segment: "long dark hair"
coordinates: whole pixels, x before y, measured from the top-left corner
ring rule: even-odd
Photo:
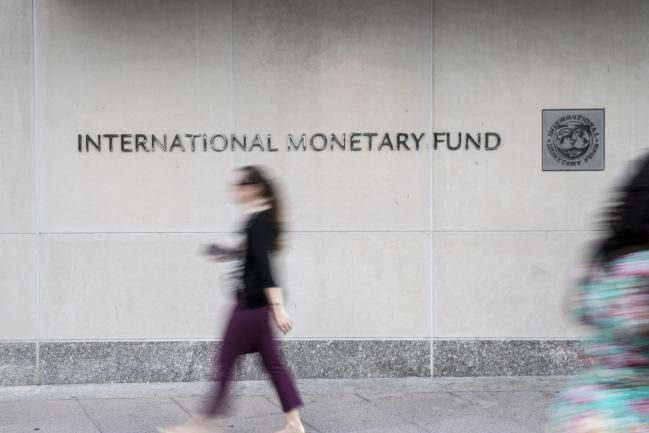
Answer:
[[[635,162],[634,170],[631,176],[615,191],[617,195],[614,199],[612,205],[605,209],[602,224],[607,235],[596,245],[593,256],[595,260],[607,263],[624,253],[636,250],[649,249],[649,152]]]
[[[261,166],[255,165],[245,165],[237,168],[245,173],[242,180],[246,184],[257,184],[261,185],[261,197],[266,199],[271,208],[270,210],[272,230],[271,235],[271,247],[272,251],[276,252],[282,249],[284,245],[282,234],[284,230],[283,217],[282,210],[283,212],[282,204],[275,183],[271,181]]]

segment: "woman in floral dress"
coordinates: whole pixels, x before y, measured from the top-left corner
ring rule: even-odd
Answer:
[[[596,247],[591,261],[582,268],[572,294],[572,311],[578,320],[592,330],[593,341],[587,345],[586,352],[592,363],[591,367],[573,379],[568,387],[558,394],[550,409],[546,433],[649,433],[649,158],[645,156],[630,179],[620,191],[619,197],[608,213],[605,224],[606,236]]]

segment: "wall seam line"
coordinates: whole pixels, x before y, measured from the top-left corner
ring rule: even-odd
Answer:
[[[434,377],[434,351],[435,331],[434,327],[435,315],[435,295],[434,246],[434,230],[435,218],[434,213],[435,209],[434,200],[435,181],[434,166],[434,154],[433,149],[429,147],[430,156],[429,181],[430,219],[429,217],[430,239],[430,296],[430,322],[429,326],[430,344],[429,352],[430,360],[429,373],[431,377]],[[434,128],[434,115],[435,111],[434,102],[434,6],[434,0],[430,0],[429,5],[429,37],[428,41],[429,59],[428,65],[430,74],[428,82],[429,90],[429,105],[430,109],[429,118],[429,131],[431,135]]]
[[[32,159],[32,168],[33,172],[32,176],[33,212],[33,220],[36,233],[33,259],[35,276],[34,288],[35,292],[35,322],[36,327],[35,332],[36,339],[35,356],[35,382],[37,385],[41,384],[40,333],[40,226],[39,167],[39,138],[38,127],[37,84],[36,25],[36,0],[32,0],[32,99],[33,132],[32,145],[33,152]]]
[[[473,230],[455,231],[451,230],[433,231],[427,229],[415,230],[352,230],[286,230],[287,233],[384,233],[406,234],[428,233],[452,235],[461,234],[546,234],[550,233],[563,234],[591,234],[602,233],[604,230],[546,230],[542,229],[536,230]],[[170,234],[175,235],[214,234],[232,234],[237,232],[231,231],[67,231],[40,231],[39,234],[48,235],[153,235],[157,234],[164,235]],[[0,232],[1,236],[18,235],[33,235],[33,232]]]
[[[195,30],[194,34],[195,40],[195,81],[194,85],[195,97],[195,111],[196,115],[194,122],[198,122],[199,129],[202,129],[202,117],[201,113],[200,92],[200,41],[199,8],[199,0],[194,0],[194,14]]]
[[[233,129],[236,133],[237,129],[236,94],[236,84],[235,61],[235,57],[234,53],[235,47],[235,16],[236,0],[231,0],[231,98],[232,102],[231,107],[231,118]],[[233,169],[236,169],[237,165],[237,152],[233,152]]]
[[[231,125],[236,134],[237,129],[236,112],[236,86],[235,63],[235,57],[234,53],[235,47],[235,14],[236,0],[231,0],[231,38],[230,42],[231,60],[231,68],[230,66],[231,74]],[[240,361],[234,363],[232,377],[236,380],[238,376],[238,373],[241,369]],[[233,170],[236,170],[237,164],[237,152],[233,152],[232,158]]]

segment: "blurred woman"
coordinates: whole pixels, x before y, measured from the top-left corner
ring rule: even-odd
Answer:
[[[583,268],[574,287],[571,300],[572,310],[577,319],[591,329],[594,340],[585,348],[593,365],[572,381],[566,389],[559,393],[550,409],[549,420],[546,431],[550,433],[576,433],[649,432],[649,159],[646,155],[637,165],[633,174],[621,189],[614,205],[609,209],[605,223],[605,236],[597,245],[589,262]]]
[[[209,400],[200,413],[195,415],[187,424],[160,430],[169,433],[203,433],[221,431],[216,418],[228,414],[226,403],[235,361],[238,355],[259,352],[264,365],[272,380],[278,394],[286,419],[286,426],[277,433],[305,433],[298,410],[303,404],[291,374],[285,364],[270,324],[271,316],[276,326],[286,335],[292,327],[292,323],[284,307],[282,289],[276,286],[271,264],[271,254],[280,250],[282,233],[280,201],[273,185],[259,166],[243,166],[236,170],[233,188],[234,199],[242,205],[247,216],[243,230],[245,238],[241,249],[230,249],[216,245],[211,250],[214,258],[220,261],[236,258],[240,255],[242,259],[242,268],[238,276],[239,284],[235,291],[236,303],[230,314],[217,359],[218,371],[214,395]]]

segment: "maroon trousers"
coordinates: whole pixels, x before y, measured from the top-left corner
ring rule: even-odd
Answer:
[[[302,406],[302,401],[295,386],[290,372],[286,366],[271,327],[272,313],[270,305],[251,309],[245,309],[238,302],[231,313],[216,361],[217,367],[217,381],[215,385],[215,392],[204,408],[203,414],[210,416],[224,415],[228,413],[226,406],[227,395],[234,368],[235,361],[238,355],[259,352],[265,368],[269,374],[279,396],[284,412]]]

